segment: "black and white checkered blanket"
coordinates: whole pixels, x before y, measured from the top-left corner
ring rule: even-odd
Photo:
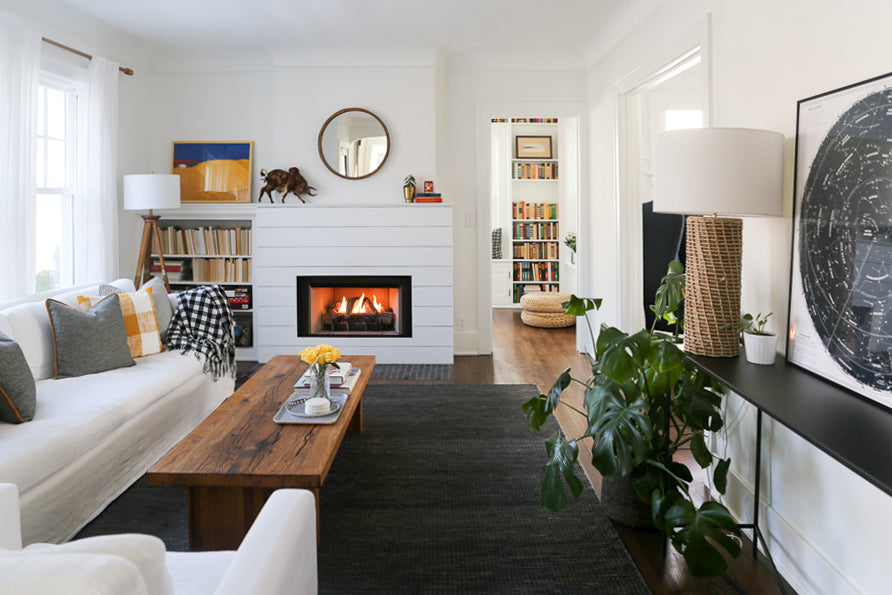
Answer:
[[[215,380],[225,375],[234,377],[236,373],[235,354],[235,339],[234,335],[235,323],[226,295],[219,285],[197,287],[177,294],[177,307],[170,324],[166,344],[169,349],[178,350],[182,353],[193,352],[198,359],[204,356],[203,372],[211,372]]]

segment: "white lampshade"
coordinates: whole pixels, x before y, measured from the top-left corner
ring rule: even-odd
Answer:
[[[180,207],[180,176],[173,174],[133,174],[124,176],[124,206],[125,210],[171,209]]]
[[[736,128],[701,128],[659,132],[654,138],[654,190],[653,211],[658,212],[695,215],[756,216],[782,216],[783,156],[783,134],[772,131]]]

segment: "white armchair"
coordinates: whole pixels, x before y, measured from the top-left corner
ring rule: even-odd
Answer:
[[[0,593],[53,595],[89,593],[98,595],[139,594],[151,595],[186,594],[226,595],[264,594],[317,594],[315,497],[305,490],[278,490],[269,498],[237,551],[203,552],[165,552],[163,543],[155,537],[143,535],[120,535],[89,538],[58,545],[34,544],[22,549],[18,492],[15,485],[0,483]]]

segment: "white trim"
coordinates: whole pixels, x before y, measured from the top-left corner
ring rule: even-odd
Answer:
[[[640,267],[630,265],[641,260],[640,236],[640,210],[633,212],[632,201],[627,200],[630,182],[627,166],[629,160],[628,117],[628,103],[633,95],[663,81],[685,63],[697,56],[700,58],[702,83],[704,94],[704,125],[709,126],[712,116],[711,37],[711,19],[708,13],[700,21],[667,44],[653,56],[614,84],[615,118],[615,190],[616,224],[618,243],[617,249],[618,299],[617,309],[619,327],[628,331],[638,326],[635,312],[642,300],[633,299],[633,295],[640,290],[640,279],[633,272],[640,271]]]

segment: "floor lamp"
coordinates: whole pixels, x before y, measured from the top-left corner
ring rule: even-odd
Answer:
[[[149,215],[143,215],[144,225],[137,263],[134,285],[138,288],[151,277],[152,254],[157,253],[160,261],[162,277],[168,292],[171,292],[163,255],[163,247],[157,222],[161,217],[153,214],[153,209],[171,209],[180,207],[180,176],[172,174],[135,174],[124,176],[124,210],[149,210]],[[157,251],[153,251],[153,244]]]
[[[684,349],[693,354],[715,357],[737,356],[739,352],[739,339],[742,243],[742,219],[717,216],[780,216],[782,212],[783,158],[783,135],[773,131],[733,128],[703,128],[659,132],[654,139],[654,211],[698,216],[687,216],[686,276],[684,327]]]

